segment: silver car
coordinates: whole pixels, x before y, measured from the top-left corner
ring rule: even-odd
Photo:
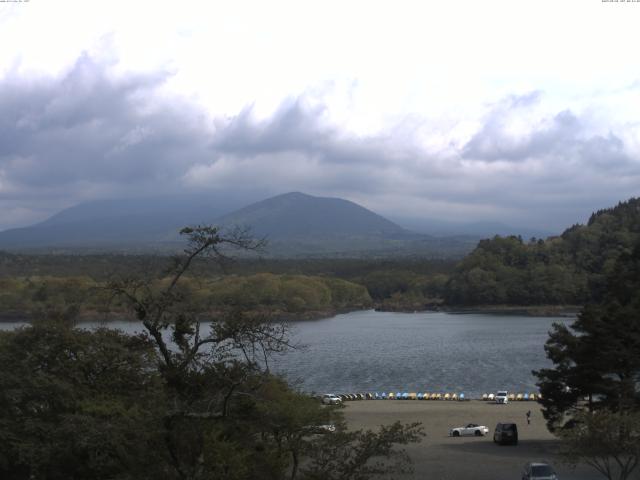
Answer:
[[[525,465],[522,475],[522,480],[558,480],[556,473],[552,467],[549,464],[540,462],[530,462]]]

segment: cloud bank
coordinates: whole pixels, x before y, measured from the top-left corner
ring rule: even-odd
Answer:
[[[169,94],[162,88],[171,77],[171,72],[115,74],[109,63],[85,54],[64,74],[51,77],[29,77],[13,72],[0,81],[0,212],[0,229],[31,224],[73,204],[89,199],[216,191],[268,196],[295,190],[317,195],[345,197],[390,217],[418,217],[457,220],[498,220],[519,225],[557,229],[585,218],[589,212],[640,194],[640,125],[607,121],[593,105],[557,107],[546,101],[545,92],[535,91],[506,97],[488,104],[476,116],[444,119],[408,116],[364,136],[332,121],[331,110],[313,91],[283,101],[271,115],[257,116],[251,104],[233,116],[216,116],[192,101]],[[629,88],[637,94],[638,85]]]

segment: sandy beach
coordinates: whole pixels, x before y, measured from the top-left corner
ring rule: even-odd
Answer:
[[[560,480],[593,480],[601,478],[594,469],[584,466],[573,470],[556,459],[557,441],[548,431],[538,404],[534,402],[512,402],[506,405],[500,405],[479,401],[453,402],[449,401],[391,400],[366,400],[345,402],[345,417],[351,429],[374,429],[380,425],[400,421],[404,423],[421,421],[427,436],[418,444],[405,447],[414,463],[414,474],[403,478],[438,480],[497,480],[520,479],[524,464],[530,461],[545,461],[554,465]],[[519,430],[519,444],[515,446],[500,446],[493,443],[493,430],[498,422],[516,422]],[[448,435],[450,428],[463,426],[470,423],[488,426],[490,433],[483,437],[452,437]],[[531,424],[527,426],[526,413],[531,410]]]

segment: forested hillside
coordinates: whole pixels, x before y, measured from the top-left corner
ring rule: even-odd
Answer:
[[[457,305],[506,304],[528,305],[559,304],[581,305],[591,300],[597,300],[602,294],[606,275],[610,274],[618,257],[623,253],[630,253],[640,240],[640,199],[633,198],[612,208],[601,210],[593,214],[586,225],[575,225],[567,230],[559,237],[525,241],[519,237],[498,237],[480,242],[476,249],[460,263],[446,285],[445,292],[445,303]]]
[[[299,318],[327,315],[344,310],[356,310],[372,307],[372,301],[364,286],[336,278],[295,275],[276,275],[267,273],[239,276],[232,275],[213,278],[184,278],[182,287],[202,312],[212,312],[233,309],[267,314],[271,317],[279,318],[294,314]],[[106,290],[107,282],[97,282],[89,277],[76,277],[32,276],[22,277],[0,278],[0,318],[20,318],[37,316],[39,312],[71,310],[78,313],[81,318],[103,318],[108,310],[112,317],[124,318],[125,314],[123,307],[113,300]],[[162,288],[167,279],[159,278],[151,285],[152,289]]]
[[[373,307],[392,310],[422,310],[427,305],[441,302],[446,282],[455,265],[454,260],[397,259],[241,259],[225,266],[211,259],[199,259],[193,266],[193,270],[207,285],[194,287],[203,292],[211,308],[218,309],[225,304],[254,310],[266,308],[284,313],[311,314]],[[134,277],[143,271],[156,278],[164,277],[166,257],[147,255],[35,255],[0,253],[0,318],[23,317],[46,306],[77,305],[86,312],[100,312],[108,301],[102,297],[104,283],[114,278]]]

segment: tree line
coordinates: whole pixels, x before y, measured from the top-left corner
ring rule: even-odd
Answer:
[[[544,240],[535,238],[525,241],[519,237],[497,237],[481,241],[475,250],[461,261],[447,283],[444,295],[445,303],[453,305],[505,304],[526,305],[560,304],[581,305],[602,299],[606,286],[606,280],[613,270],[620,255],[629,254],[640,239],[640,199],[631,199],[612,208],[598,211],[593,214],[586,225],[574,225],[559,236]]]

